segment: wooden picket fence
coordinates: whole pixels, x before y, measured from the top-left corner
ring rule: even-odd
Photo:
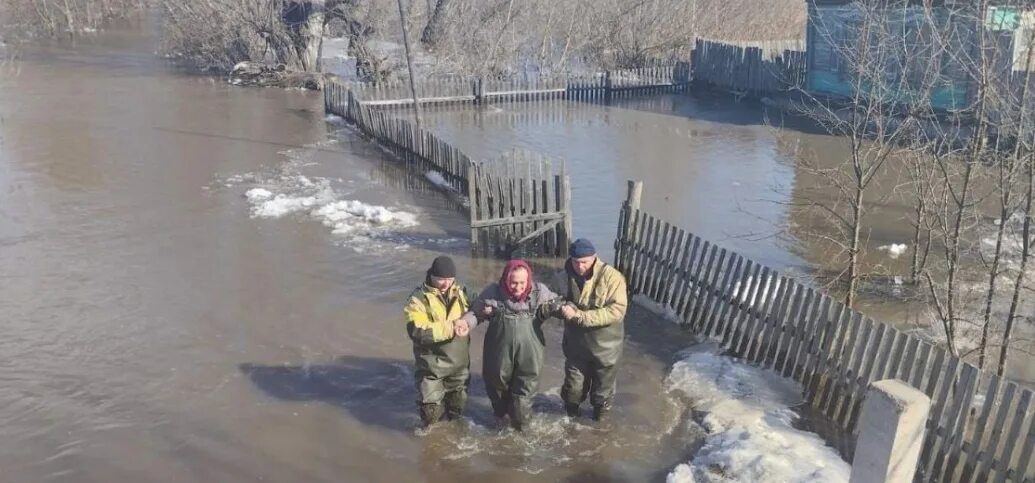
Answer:
[[[806,56],[803,44],[792,42],[766,43],[762,42],[746,43],[730,43],[697,39],[692,55],[693,77],[695,83],[701,83],[747,95],[758,96],[763,94],[780,93],[805,85],[806,65]]]
[[[472,247],[484,254],[509,254],[510,247],[533,247],[529,252],[552,257],[564,257],[572,230],[570,180],[562,163],[556,173],[551,160],[535,153],[515,150],[496,162],[469,165],[469,192],[474,193],[471,205]]]
[[[438,105],[456,103],[484,103],[530,101],[560,99],[576,100],[607,99],[665,92],[681,92],[688,87],[691,79],[690,64],[682,61],[668,65],[661,65],[636,69],[617,70],[588,74],[569,74],[548,76],[528,75],[503,78],[472,77],[425,80],[415,83],[417,94],[421,105]],[[342,84],[332,80],[332,84],[342,85],[347,91],[351,91],[366,104],[382,108],[404,108],[413,105],[413,97],[407,82],[402,81],[375,83],[354,82]]]
[[[941,348],[854,311],[827,295],[638,209],[642,185],[630,181],[630,194],[620,213],[614,264],[626,275],[631,293],[640,294],[672,311],[694,333],[713,338],[734,355],[800,382],[806,402],[848,432],[854,432],[868,385],[873,381],[891,378],[902,380],[932,397],[932,406],[917,476],[919,481],[946,482],[1005,482],[1030,483],[1035,481],[1035,411],[1032,391],[961,361]]]
[[[407,119],[395,117],[390,110],[378,108],[362,100],[342,83],[330,82],[325,86],[325,110],[343,117],[395,155],[417,174],[437,173],[445,190],[470,217],[472,249],[476,254],[508,256],[521,249],[524,256],[562,257],[571,235],[570,182],[561,163],[559,172],[554,172],[554,163],[544,157],[526,153],[515,152],[493,162],[475,161],[463,152],[424,129],[419,129]]]

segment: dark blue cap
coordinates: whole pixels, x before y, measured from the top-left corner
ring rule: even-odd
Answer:
[[[593,244],[588,239],[580,238],[571,243],[569,251],[569,256],[572,258],[582,258],[594,255],[596,254],[596,250]]]

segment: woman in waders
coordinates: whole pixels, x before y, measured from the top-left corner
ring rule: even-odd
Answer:
[[[559,309],[559,297],[542,284],[534,282],[531,266],[523,260],[511,260],[506,265],[500,281],[487,287],[471,305],[471,310],[461,318],[468,323],[458,322],[458,333],[465,334],[478,323],[486,320],[490,322],[485,337],[483,360],[483,375],[489,397],[497,419],[510,415],[510,426],[522,431],[530,419],[532,398],[536,395],[544,357],[545,339],[540,325]]]

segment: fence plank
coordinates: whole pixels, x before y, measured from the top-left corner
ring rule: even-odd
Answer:
[[[627,288],[633,293],[635,293],[635,277],[637,277],[641,269],[638,263],[638,259],[640,251],[640,240],[642,237],[642,228],[645,218],[640,210],[631,210],[630,230],[626,256],[629,271],[626,273],[627,281]]]
[[[716,316],[716,322],[713,327],[709,330],[709,335],[716,337],[723,341],[726,332],[726,328],[732,325],[733,312],[736,306],[736,300],[737,286],[740,282],[744,269],[745,259],[734,252],[731,258],[731,267],[728,273],[728,280],[724,290],[724,302],[721,307]]]
[[[740,257],[732,252],[728,252],[727,262],[725,266],[722,270],[722,278],[718,285],[712,293],[713,302],[709,310],[704,314],[705,322],[703,329],[703,334],[707,337],[711,337],[719,326],[725,322],[721,319],[721,315],[730,305],[726,299],[726,295],[730,293],[732,278]]]
[[[939,469],[938,475],[939,479],[947,478],[952,481],[956,481],[954,477],[958,462],[964,457],[961,453],[962,444],[966,431],[967,415],[972,404],[973,397],[977,386],[980,371],[976,367],[964,363],[958,386],[954,390],[954,402],[949,414],[949,423],[945,428],[945,435],[946,441],[943,445],[943,449],[936,464]]]
[[[682,261],[679,270],[677,271],[679,279],[671,302],[668,306],[678,313],[681,305],[692,285],[690,279],[689,273],[693,267],[694,259],[697,255],[698,246],[700,239],[687,231],[684,241]]]
[[[668,228],[668,223],[663,221],[659,218],[650,217],[655,222],[646,245],[646,261],[643,269],[643,273],[639,285],[638,292],[650,298],[650,294],[651,286],[654,280],[654,274],[660,259],[658,252],[664,241],[664,233]]]
[[[981,457],[986,450],[984,445],[987,423],[997,402],[1002,387],[1000,377],[994,374],[989,376],[989,381],[985,396],[979,416],[975,424],[975,428],[970,440],[970,451],[968,451],[967,458],[964,464],[964,471],[960,481],[967,482],[973,481],[977,476],[976,470]]]
[[[831,404],[836,388],[836,382],[841,373],[840,361],[836,359],[835,355],[841,353],[847,333],[848,322],[851,316],[848,308],[839,302],[834,302],[831,308],[833,312],[826,330],[830,332],[832,336],[827,339],[828,344],[820,350],[824,355],[821,360],[825,366],[826,383],[820,392],[821,396],[819,409],[825,414],[830,415]]]
[[[996,471],[995,483],[1001,483],[1005,482],[1009,473],[1009,469],[1013,466],[1013,456],[1020,433],[1022,422],[1023,424],[1024,416],[1028,411],[1032,396],[1032,392],[1028,390],[1022,390],[1021,395],[1017,409],[1013,414],[1013,418],[1009,423],[1009,430],[1007,434],[1003,451],[997,459],[1001,464],[1000,469]],[[1019,478],[1014,478],[1015,482]],[[1021,415],[1018,419],[1017,415]]]
[[[952,402],[949,398],[950,390],[956,383],[956,379],[959,360],[954,357],[948,357],[948,363],[945,367],[935,366],[934,370],[942,375],[939,379],[938,397],[934,399],[927,427],[927,436],[925,440],[925,445],[921,454],[921,461],[926,475],[932,475],[936,468],[936,457],[945,439],[942,435],[944,424],[943,420],[948,418],[945,409],[947,405]]]
[[[799,313],[799,321],[796,327],[782,373],[783,377],[789,377],[797,381],[801,382],[803,370],[803,351],[806,350],[810,335],[813,316],[818,306],[817,292],[812,288],[806,286],[806,292]]]
[[[795,366],[791,375],[792,378],[802,383],[804,389],[807,387],[807,382],[810,377],[809,363],[811,358],[812,352],[816,344],[816,335],[818,323],[824,300],[829,300],[816,290],[810,289],[812,296],[808,309],[805,328],[803,332],[795,358]]]
[[[771,347],[767,358],[769,367],[778,372],[782,372],[782,365],[788,351],[789,337],[793,336],[797,329],[798,317],[798,311],[801,307],[801,300],[806,288],[792,278],[787,279],[791,285],[788,291],[788,296],[785,308],[780,311],[779,317],[773,326]]]
[[[700,298],[699,302],[695,307],[694,312],[691,318],[695,331],[700,332],[704,319],[704,315],[709,309],[714,300],[712,294],[714,293],[716,281],[724,264],[727,252],[723,247],[718,250],[718,258],[712,263],[708,274],[705,275],[700,293]],[[713,244],[713,248],[717,248]]]
[[[1035,477],[1035,453],[1035,422],[1035,411],[1029,411],[1029,427],[1026,438],[1022,438],[1024,442],[1022,450],[1018,459],[1018,464],[1015,474],[1014,482],[1019,480],[1030,481],[1027,476]]]
[[[645,288],[654,265],[656,244],[658,243],[658,233],[660,230],[660,222],[650,215],[647,215],[647,225],[641,253],[642,257],[642,263],[639,276],[636,282],[635,293],[645,294]]]
[[[787,285],[787,281],[785,277],[774,271],[770,276],[770,282],[766,289],[763,299],[763,306],[757,315],[755,325],[753,326],[752,333],[749,339],[749,345],[745,351],[745,357],[755,362],[761,362],[760,358],[762,354],[760,349],[763,342],[763,337],[771,322],[773,316],[773,312],[777,310]]]
[[[920,341],[918,337],[908,337],[906,348],[901,362],[899,365],[898,370],[890,376],[905,382],[909,384],[910,378],[910,373],[914,366],[917,360],[917,352]]]
[[[668,224],[668,232],[664,235],[663,248],[659,253],[660,259],[656,270],[650,295],[651,299],[662,301],[659,303],[664,303],[662,294],[668,290],[667,280],[672,270],[673,259],[677,241],[678,233],[678,227]]]
[[[778,341],[782,334],[783,325],[788,317],[788,312],[795,293],[797,290],[797,285],[790,277],[784,277],[783,280],[784,289],[778,303],[769,319],[770,323],[766,324],[766,329],[762,336],[762,343],[759,358],[759,362],[766,368],[772,368],[775,356],[775,352],[778,348]]]
[[[701,263],[693,273],[691,280],[694,286],[693,290],[689,292],[689,297],[679,315],[681,320],[685,323],[689,323],[693,322],[689,317],[699,303],[705,287],[704,279],[707,275],[710,268],[714,262],[717,250],[716,246],[705,240],[701,248]]]
[[[787,372],[787,367],[794,354],[795,343],[798,339],[801,328],[804,324],[802,312],[808,301],[807,297],[811,296],[810,292],[805,286],[795,283],[795,292],[790,309],[784,318],[784,322],[779,332],[773,364],[773,369],[782,374]]]
[[[663,285],[664,289],[657,299],[658,302],[667,307],[671,306],[676,293],[680,278],[680,267],[683,263],[683,258],[686,253],[685,249],[687,234],[683,229],[677,227],[673,245],[673,249],[666,275]]]
[[[864,318],[860,330],[860,334],[857,340],[857,351],[851,368],[852,386],[852,401],[849,406],[849,410],[847,427],[854,428],[857,421],[862,404],[866,396],[870,379],[869,374],[874,354],[878,349],[881,335],[877,334],[877,324],[871,318]]]
[[[860,346],[864,347],[868,340],[864,339],[865,334],[865,328],[860,332],[863,321],[862,315],[856,312],[850,312],[848,322],[846,339],[842,349],[836,357],[842,361],[838,366],[838,376],[836,380],[841,384],[840,393],[834,399],[832,415],[833,420],[842,422],[842,427],[851,429],[851,410],[860,382],[857,378],[858,371],[862,364],[860,358],[855,356],[862,351],[858,350]]]
[[[731,333],[728,344],[725,344],[726,348],[738,355],[740,354],[739,349],[744,342],[745,335],[747,331],[746,326],[751,318],[751,306],[758,293],[760,287],[762,283],[762,277],[768,273],[768,268],[763,269],[762,265],[755,263],[750,263],[750,275],[747,276],[744,282],[745,287],[742,292],[743,296],[738,296],[737,303],[737,312],[736,323],[731,329]]]
[[[999,455],[999,449],[1000,443],[1004,434],[1002,430],[1005,426],[1015,399],[1015,395],[1017,387],[1014,383],[1005,382],[1003,394],[999,405],[996,409],[996,415],[993,427],[997,429],[991,433],[985,450],[980,456],[978,468],[975,472],[975,481],[991,481],[990,473]],[[999,466],[996,470],[1001,473],[1003,466]]]
[[[660,287],[662,277],[666,266],[669,262],[669,252],[671,248],[672,241],[671,239],[675,232],[675,227],[667,222],[663,222],[661,231],[658,237],[658,242],[655,254],[655,261],[648,275],[648,279],[644,292],[651,300],[657,300],[657,293]]]
[[[808,381],[805,385],[807,398],[813,407],[817,407],[818,393],[823,372],[825,354],[822,350],[826,344],[825,339],[832,337],[831,331],[825,326],[829,325],[829,316],[833,302],[829,296],[822,294],[820,300],[821,304],[816,315],[816,320],[814,324],[813,336],[808,349],[807,367],[802,382]]]
[[[722,347],[729,349],[734,346],[734,341],[738,336],[738,324],[742,317],[742,309],[743,301],[747,299],[750,295],[751,289],[752,273],[757,274],[760,266],[747,259],[743,259],[742,265],[737,277],[737,281],[734,288],[730,301],[732,305],[731,309],[728,315],[728,322],[723,332],[721,339]]]

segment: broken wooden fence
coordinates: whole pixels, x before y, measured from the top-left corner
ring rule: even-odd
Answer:
[[[468,179],[471,196],[471,243],[480,253],[509,255],[516,247],[524,247],[531,253],[554,257],[565,257],[572,229],[570,182],[562,162],[556,174],[551,160],[534,153],[513,150],[497,162],[470,164]]]
[[[805,86],[806,58],[804,46],[800,41],[731,43],[697,39],[692,55],[693,75],[694,82],[706,84],[743,95],[758,96],[765,94],[783,93],[795,88]]]
[[[452,196],[470,217],[472,249],[477,254],[507,256],[519,251],[522,256],[558,257],[564,255],[571,234],[570,183],[561,163],[559,172],[555,173],[553,163],[544,157],[530,153],[513,152],[491,162],[475,161],[457,148],[442,140],[429,131],[416,128],[409,120],[395,117],[388,110],[375,108],[341,84],[330,81],[325,88],[325,107],[328,112],[344,117],[406,164],[412,171],[431,179]]]

